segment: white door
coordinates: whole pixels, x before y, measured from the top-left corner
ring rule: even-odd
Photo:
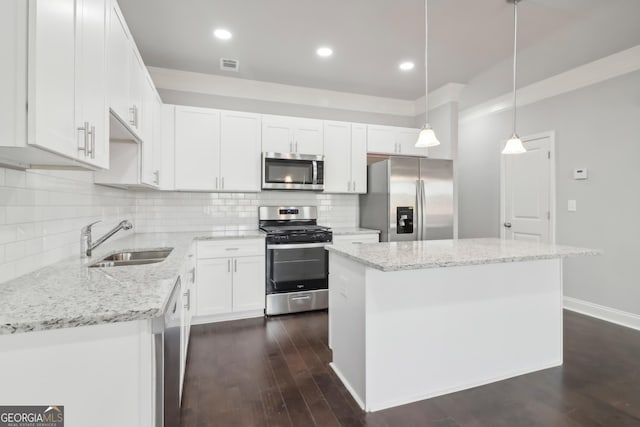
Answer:
[[[221,182],[220,189],[224,191],[253,192],[259,192],[261,185],[261,116],[257,114],[225,111],[221,113],[221,133],[220,166]]]
[[[297,122],[293,131],[293,135],[294,151],[298,154],[319,155],[323,155],[324,151],[323,124],[321,120],[295,120]]]
[[[351,155],[351,124],[344,122],[338,122],[324,121],[325,154],[324,171],[324,193],[348,193],[351,189],[351,163],[350,159]],[[366,156],[365,158],[365,168],[366,166]]]
[[[253,256],[251,257],[241,257],[233,259],[233,311],[261,310],[265,308],[265,256]]]
[[[202,108],[175,106],[175,190],[218,190],[219,182],[220,113],[216,110]]]
[[[146,78],[144,74],[144,65],[139,58],[134,46],[130,45],[130,52],[129,75],[129,100],[132,111],[132,118],[130,122],[131,130],[142,139],[144,139],[142,132],[142,122],[145,120],[143,108],[144,90],[144,86],[146,82]]]
[[[367,192],[367,140],[366,125],[360,124],[352,124],[351,129],[351,154],[350,158],[351,162],[351,192],[363,194]]]
[[[395,131],[393,127],[388,126],[368,125],[367,128],[367,151],[371,153],[381,153],[396,154],[398,151],[398,147],[395,138]]]
[[[512,155],[502,155],[503,187],[502,196],[503,212],[502,237],[506,239],[535,241],[549,243],[553,241],[552,236],[551,218],[552,214],[552,168],[551,164],[552,150],[551,134],[539,137],[523,138],[523,142],[527,152],[522,154]]]
[[[273,116],[263,116],[262,121],[262,152],[285,153],[290,153],[294,152],[294,149],[292,141],[292,132],[291,125],[285,118]]]
[[[196,316],[203,316],[224,313],[228,313],[232,311],[232,258],[217,258],[213,259],[197,260],[197,269],[196,292],[195,298],[196,304]],[[264,279],[264,270],[263,273],[263,281]]]

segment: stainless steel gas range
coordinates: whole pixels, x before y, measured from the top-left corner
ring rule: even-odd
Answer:
[[[259,228],[266,232],[266,315],[274,315],[324,309],[328,307],[328,255],[323,246],[332,242],[332,232],[329,228],[317,225],[317,208],[313,206],[295,207],[265,206],[259,208]]]

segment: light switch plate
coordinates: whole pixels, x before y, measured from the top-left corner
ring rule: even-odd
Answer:
[[[588,170],[585,168],[576,168],[578,169],[574,169],[574,171],[573,175],[575,180],[584,180],[588,179]]]
[[[573,212],[577,211],[577,205],[576,200],[568,200],[568,210],[569,212]]]

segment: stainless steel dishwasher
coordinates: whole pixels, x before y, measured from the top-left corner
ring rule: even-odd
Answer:
[[[179,395],[180,383],[180,344],[182,306],[181,299],[181,281],[178,277],[163,316],[154,320],[155,359],[156,367],[156,427],[177,427],[180,423],[180,399]]]

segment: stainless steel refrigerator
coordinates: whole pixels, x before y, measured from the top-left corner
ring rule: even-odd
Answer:
[[[452,239],[454,219],[453,174],[453,165],[451,160],[444,160],[404,157],[392,157],[386,160],[370,164],[367,171],[368,179],[368,193],[360,196],[360,223],[362,227],[380,230],[380,241],[398,241]]]

